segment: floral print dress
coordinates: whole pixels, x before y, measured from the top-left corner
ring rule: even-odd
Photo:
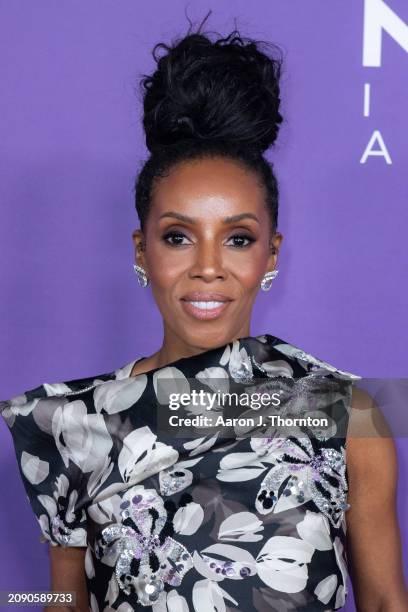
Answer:
[[[246,337],[133,377],[129,376],[137,359],[114,371],[94,377],[43,385],[0,403],[1,414],[11,430],[23,483],[45,539],[53,545],[86,547],[85,565],[90,610],[100,612],[143,610],[168,612],[333,611],[344,606],[347,590],[346,520],[347,498],[346,433],[351,404],[351,387],[358,376],[341,371],[271,334]],[[224,381],[226,390],[233,381],[246,386],[254,377],[289,391],[290,405],[328,416],[329,428],[324,432],[303,428],[286,435],[220,437],[216,435],[186,438],[160,439],[155,418],[158,382],[163,379],[185,390],[194,377],[210,390],[213,378]]]

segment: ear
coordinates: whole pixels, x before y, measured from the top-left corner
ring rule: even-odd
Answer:
[[[146,261],[144,253],[145,245],[145,241],[143,233],[140,229],[135,229],[132,234],[132,239],[134,244],[135,250],[135,263],[140,266],[142,266],[146,271]]]
[[[280,247],[283,240],[283,235],[277,231],[272,237],[270,241],[270,254],[268,258],[268,266],[267,271],[271,271],[276,268]]]

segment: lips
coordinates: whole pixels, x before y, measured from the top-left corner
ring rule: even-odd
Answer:
[[[183,296],[180,300],[191,301],[215,301],[224,302],[231,301],[231,299],[223,294],[215,292],[200,292],[194,291],[196,292],[191,292]]]
[[[181,300],[182,306],[185,312],[196,319],[203,320],[217,318],[223,314],[232,300],[226,296],[222,294],[214,292],[191,292],[182,297]]]

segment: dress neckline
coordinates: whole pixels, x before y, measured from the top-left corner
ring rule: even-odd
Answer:
[[[145,358],[144,356],[141,356],[127,363],[114,371],[115,379],[117,380],[121,380],[135,378],[139,375],[137,375],[131,376],[131,373],[135,364]]]
[[[145,356],[140,356],[142,357],[137,358],[131,362],[131,364],[127,378],[136,378],[139,374],[133,375],[132,377],[131,373],[133,369],[134,366],[140,361],[146,358]],[[142,372],[141,374],[145,374],[147,372]]]
[[[131,376],[131,373],[135,364],[145,358],[145,356],[141,356],[126,364],[122,367],[115,371],[116,379],[129,379],[136,378],[141,375],[146,375],[162,368],[151,368],[142,373]],[[268,345],[272,341],[273,345],[277,341],[284,344],[284,341],[277,337],[267,333],[262,334],[239,337],[238,341],[251,340],[256,340],[260,341],[260,338],[266,338]],[[168,363],[165,367],[169,367],[183,359],[187,358],[180,358]],[[212,347],[200,353],[194,356],[202,355],[213,350],[215,350]],[[221,346],[225,346],[231,344],[235,341],[230,341]],[[213,347],[217,349],[222,347]],[[265,340],[261,342],[265,344]]]

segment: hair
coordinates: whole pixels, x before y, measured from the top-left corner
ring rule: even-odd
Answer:
[[[282,63],[281,50],[276,45],[243,38],[235,28],[227,37],[211,40],[210,36],[199,31],[190,33],[168,45],[164,43],[157,43],[151,52],[158,68],[149,76],[144,75],[140,83],[143,94],[143,123],[149,155],[137,177],[135,187],[136,207],[142,232],[145,228],[153,190],[159,178],[165,176],[173,167],[182,162],[212,157],[223,157],[237,162],[254,173],[265,189],[267,209],[270,215],[272,233],[276,230],[278,219],[278,184],[271,163],[266,160],[263,154],[276,140],[281,122],[279,81]],[[264,52],[265,47],[277,52],[272,56]]]

